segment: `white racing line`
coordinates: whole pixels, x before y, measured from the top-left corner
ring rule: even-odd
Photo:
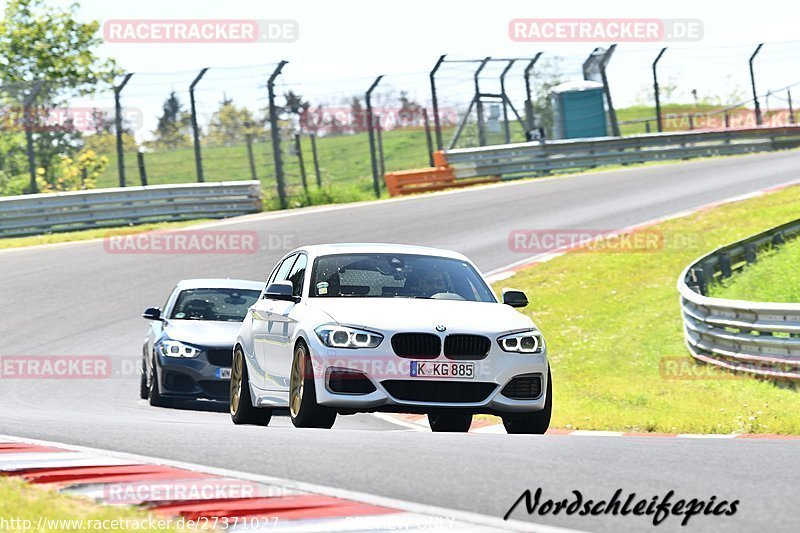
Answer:
[[[21,454],[17,458],[0,455],[0,467],[7,463],[12,465],[12,470],[21,467],[31,467],[34,463],[28,463],[28,455],[32,461],[40,456],[40,467],[83,466],[93,459],[97,465],[146,464],[166,466],[222,477],[262,484],[268,486],[343,499],[396,510],[412,514],[405,517],[406,522],[399,522],[394,525],[378,517],[371,517],[364,523],[359,522],[357,531],[378,531],[388,529],[417,529],[408,525],[419,517],[444,520],[444,529],[463,531],[507,531],[553,533],[574,533],[578,530],[514,520],[508,520],[466,511],[455,510],[332,487],[274,477],[140,455],[6,435],[0,435],[0,442],[10,442],[57,448],[69,452],[75,452],[75,460],[64,457],[68,453],[39,453]],[[289,531],[325,531],[330,524],[326,523],[308,523],[308,530],[299,523],[297,528],[290,526]],[[387,519],[401,520],[396,514],[386,515]],[[349,528],[341,530],[356,531]]]

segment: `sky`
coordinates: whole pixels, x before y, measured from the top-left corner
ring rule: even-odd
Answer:
[[[441,53],[451,58],[514,57],[527,58],[540,51],[548,58],[560,57],[560,67],[566,79],[580,79],[580,65],[595,46],[606,46],[610,43],[519,43],[509,39],[508,21],[518,18],[698,18],[703,23],[703,39],[692,43],[620,43],[607,69],[613,98],[618,108],[651,98],[652,74],[649,66],[662,46],[669,47],[659,65],[659,77],[663,83],[676,85],[673,101],[691,101],[693,89],[699,96],[720,97],[724,102],[750,96],[748,59],[758,42],[767,42],[756,62],[759,93],[800,82],[800,71],[794,67],[800,51],[800,41],[795,20],[796,6],[787,2],[744,5],[730,3],[675,0],[668,2],[593,1],[545,2],[510,0],[410,0],[391,2],[298,0],[292,1],[257,0],[138,0],[133,2],[110,0],[81,0],[80,17],[87,20],[154,19],[287,19],[297,21],[300,37],[292,43],[185,44],[104,43],[99,53],[116,59],[123,70],[136,73],[124,93],[124,105],[139,108],[145,118],[143,129],[151,128],[161,103],[172,89],[186,102],[188,85],[201,67],[212,67],[198,87],[198,107],[210,112],[224,95],[253,108],[266,106],[265,80],[274,64],[281,60],[289,61],[280,80],[279,90],[293,89],[315,102],[337,105],[350,94],[363,93],[378,74],[386,75],[377,93],[404,90],[423,103],[429,100],[427,73]],[[441,70],[441,94],[445,105],[462,105],[470,97],[472,64],[451,64]],[[512,100],[522,98],[522,61],[508,74]],[[494,89],[501,64],[485,71],[485,89]],[[98,97],[99,105],[112,105],[111,94]],[[779,106],[782,93],[774,95],[770,105]],[[51,0],[50,5],[67,5],[71,1]]]

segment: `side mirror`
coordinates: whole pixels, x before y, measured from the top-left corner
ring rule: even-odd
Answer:
[[[525,307],[529,304],[527,297],[523,291],[507,288],[502,289],[502,299],[503,303],[512,307],[519,308]]]
[[[148,320],[154,321],[158,321],[162,320],[161,315],[161,310],[158,308],[151,308],[153,307],[147,309],[142,313],[142,317]]]
[[[281,281],[279,282],[275,282],[270,284],[265,291],[264,298],[269,299],[276,300],[297,302],[300,299],[293,295],[294,288],[292,283],[288,281]]]

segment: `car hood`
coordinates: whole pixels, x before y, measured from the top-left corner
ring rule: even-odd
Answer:
[[[445,326],[448,332],[474,332],[499,333],[535,327],[531,319],[505,304],[496,303],[427,299],[397,298],[315,298],[311,305],[327,314],[340,324],[365,327],[387,331],[415,331],[419,332],[432,331],[439,325]]]
[[[190,344],[215,347],[220,346],[231,346],[235,343],[241,323],[237,322],[203,321],[191,320],[169,320],[164,329],[165,333],[169,338]]]

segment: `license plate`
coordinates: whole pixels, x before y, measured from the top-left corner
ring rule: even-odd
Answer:
[[[231,377],[231,369],[229,368],[218,368],[216,372],[217,378],[222,379],[230,379]]]
[[[470,379],[474,378],[474,363],[429,362],[427,361],[411,361],[410,372],[411,377],[457,378],[466,379]]]

